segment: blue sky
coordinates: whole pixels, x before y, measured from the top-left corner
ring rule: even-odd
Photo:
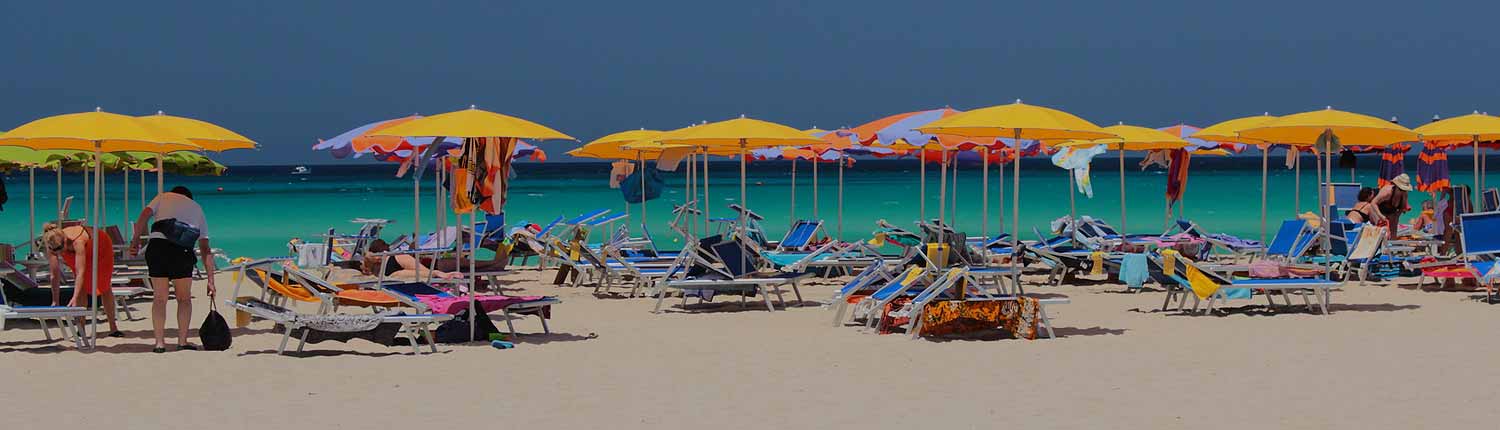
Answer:
[[[6,66],[0,85],[0,130],[46,115],[94,109],[140,115],[160,111],[218,122],[262,142],[264,150],[223,154],[229,164],[304,164],[329,162],[327,155],[307,150],[317,140],[368,122],[417,112],[431,114],[477,105],[546,124],[585,140],[626,128],[671,128],[744,114],[800,127],[854,125],[888,114],[950,105],[964,109],[1023,100],[1071,111],[1099,124],[1130,123],[1157,127],[1182,122],[1201,126],[1240,115],[1307,111],[1327,105],[1418,124],[1435,114],[1447,116],[1478,110],[1500,112],[1500,41],[1492,27],[1500,2],[1282,1],[1230,2],[796,1],[732,2],[676,1],[492,1],[402,2],[371,0],[359,2],[6,2],[0,6],[0,46]],[[545,144],[558,160],[568,143]]]

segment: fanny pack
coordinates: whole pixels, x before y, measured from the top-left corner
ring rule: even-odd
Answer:
[[[162,234],[166,240],[184,248],[191,249],[194,247],[200,237],[201,233],[199,229],[186,223],[179,221],[174,218],[170,218],[155,221],[152,225],[151,232]]]

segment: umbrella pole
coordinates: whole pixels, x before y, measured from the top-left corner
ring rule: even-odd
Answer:
[[[29,245],[28,250],[28,254],[34,254],[36,250],[36,246],[34,240],[36,237],[35,233],[36,207],[36,183],[35,166],[28,167],[29,185],[29,219],[27,240]]]
[[[1288,150],[1293,152],[1294,176],[1294,216],[1300,213],[1300,161],[1301,157],[1300,150],[1294,146],[1289,146]]]
[[[63,167],[59,161],[56,172],[56,189],[55,187],[56,197],[57,221],[60,225],[63,220],[65,215],[63,211],[62,184],[62,175]]]
[[[1481,200],[1478,197],[1484,192],[1480,187],[1479,158],[1480,149],[1479,148],[1479,140],[1476,134],[1473,138],[1473,150],[1474,154],[1473,163],[1474,178],[1475,190],[1470,193],[1472,208],[1478,209],[1483,207],[1477,203]]]
[[[958,190],[958,153],[955,151],[953,160],[950,167],[952,177],[949,198],[951,202],[950,217],[950,225],[954,226],[955,231],[957,230],[958,212],[958,202],[957,198]]]
[[[940,177],[939,200],[939,223],[947,223],[947,182],[948,174],[947,170],[948,166],[947,153],[945,148],[940,153]]]
[[[639,173],[640,177],[641,201],[641,224],[644,230],[647,224],[646,181],[645,177],[645,169],[646,167],[644,163],[643,151],[637,151]]]
[[[796,159],[794,156],[791,160],[791,173],[790,194],[789,217],[789,226],[796,223]]]
[[[844,197],[844,170],[846,161],[842,152],[839,152],[839,167],[838,174],[839,182],[837,203],[838,205],[838,212],[837,231],[839,239],[843,239]]]
[[[470,321],[470,342],[475,341],[477,336],[477,308],[476,304],[477,288],[477,281],[475,274],[476,256],[479,243],[477,234],[470,234],[469,259],[469,276],[467,277],[468,291],[468,300]],[[475,233],[477,224],[477,216],[481,209],[475,208],[470,213],[470,231]]]
[[[990,149],[987,147],[981,147],[982,167],[983,171],[982,175],[981,192],[981,204],[982,206],[981,236],[988,238],[987,227],[988,229],[988,189],[989,153]]]
[[[420,216],[420,181],[417,174],[418,168],[415,163],[418,163],[418,155],[413,154],[411,169],[410,174],[412,175],[413,187],[413,224],[412,249],[417,249],[421,247],[420,232],[420,227],[421,223]]]
[[[926,204],[925,193],[926,190],[925,185],[926,174],[925,176],[925,157],[926,153],[925,148],[919,148],[919,174],[920,178],[919,195],[920,208],[919,221],[926,222],[925,208]]]
[[[813,219],[817,220],[821,220],[819,208],[819,181],[818,166],[821,159],[821,154],[818,154],[814,149],[813,168],[812,178],[813,182],[813,198],[812,202],[813,210]]]
[[[99,248],[98,244],[99,218],[102,214],[100,210],[100,194],[99,189],[102,185],[101,175],[102,171],[101,160],[102,152],[101,143],[96,141],[94,155],[94,179],[95,184],[93,196],[93,204],[91,209],[90,222],[93,227],[89,233],[90,239],[91,256],[89,277],[86,281],[88,286],[86,294],[90,296],[91,322],[91,327],[88,345],[88,350],[94,350],[96,346],[98,323],[97,313],[100,305],[98,292],[99,288],[98,281],[98,264]]]
[[[1125,162],[1124,157],[1125,154],[1123,142],[1119,148],[1118,162],[1119,170],[1120,203],[1121,227],[1120,233],[1123,235],[1129,232],[1127,223],[1126,198],[1126,189],[1124,171]]]
[[[999,198],[997,199],[999,203],[998,217],[998,224],[1003,234],[1006,230],[1005,223],[1005,195],[1004,172],[1005,164],[1001,162],[999,173],[997,176]],[[1012,236],[1017,233],[1011,232]]]
[[[1020,161],[1021,129],[1014,129],[1015,156],[1012,168],[1013,175],[1012,190],[1012,255],[1010,261],[1010,270],[1015,294],[1022,294],[1024,291],[1021,285],[1018,261],[1021,255],[1019,245],[1019,181]]]
[[[160,194],[164,192],[164,153],[158,153],[156,158],[157,164],[157,194]]]
[[[1076,205],[1076,196],[1077,192],[1076,179],[1071,169],[1064,169],[1064,170],[1069,182],[1067,191],[1069,196],[1070,210],[1070,220],[1077,220]]]
[[[1267,216],[1268,172],[1268,157],[1270,145],[1262,146],[1262,170],[1261,193],[1261,210],[1260,243],[1264,247],[1267,242]]]
[[[703,155],[703,192],[704,196],[703,203],[703,209],[704,235],[708,235],[711,230],[709,223],[711,222],[710,209],[710,193],[709,182],[710,178],[709,169],[709,157],[705,148]]]
[[[142,208],[146,205],[145,194],[146,174],[146,170],[141,170],[143,171],[139,171],[139,180],[138,184],[139,194],[139,200],[138,202]]]
[[[129,192],[129,168],[124,168],[122,171],[122,222],[121,226],[129,225]]]
[[[743,208],[740,212],[740,228],[745,231],[748,219],[747,214],[749,210],[749,206],[747,201],[746,182],[747,151],[746,148],[747,144],[746,139],[740,139],[740,149],[739,153],[740,163],[740,204]]]

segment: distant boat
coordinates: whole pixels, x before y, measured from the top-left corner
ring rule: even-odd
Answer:
[[[304,166],[296,166],[291,173],[293,175],[307,175],[311,173],[311,170]]]

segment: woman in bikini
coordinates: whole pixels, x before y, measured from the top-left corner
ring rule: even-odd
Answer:
[[[382,275],[386,277],[411,278],[419,278],[429,275],[434,278],[441,279],[453,279],[460,278],[463,274],[446,272],[432,269],[427,267],[411,255],[398,254],[384,256],[370,255],[361,262],[361,270],[367,275]],[[383,240],[377,239],[369,245],[369,254],[379,254],[389,251],[389,245]]]
[[[1371,201],[1376,193],[1376,189],[1365,187],[1360,190],[1358,194],[1358,202],[1350,209],[1346,212],[1345,216],[1351,221],[1357,223],[1365,223],[1374,222],[1377,218],[1378,214],[1378,210]]]

